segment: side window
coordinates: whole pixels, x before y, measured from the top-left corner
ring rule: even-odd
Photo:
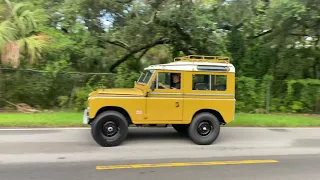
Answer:
[[[193,88],[191,89],[196,90],[203,90],[220,91],[226,91],[227,80],[227,76],[225,75],[215,75],[197,74],[193,74],[192,82]]]
[[[212,75],[212,77],[211,90],[218,91],[226,91],[227,87],[227,76],[225,75]]]
[[[193,80],[192,78],[193,84],[193,90],[210,90],[210,75],[198,74],[193,74]]]
[[[170,86],[170,73],[159,72],[157,77],[156,88],[159,89],[165,89],[161,86],[168,86],[166,87]]]
[[[160,72],[157,74],[156,81],[156,89],[181,89],[181,73],[172,73]]]

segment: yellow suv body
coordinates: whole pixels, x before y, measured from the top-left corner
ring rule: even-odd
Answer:
[[[174,129],[181,133],[189,135],[190,139],[195,143],[201,145],[205,145],[213,143],[219,135],[220,131],[220,126],[229,123],[234,119],[235,109],[235,68],[229,61],[229,57],[213,56],[184,56],[186,57],[175,58],[174,62],[149,66],[144,69],[139,78],[135,83],[134,88],[122,89],[99,89],[89,94],[88,101],[88,108],[84,111],[83,123],[91,125],[92,136],[96,142],[102,146],[115,146],[120,145],[122,141],[126,139],[128,132],[128,127],[133,125],[138,126],[163,126],[172,125]]]

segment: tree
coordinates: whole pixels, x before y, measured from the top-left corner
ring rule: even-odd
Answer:
[[[49,41],[48,36],[42,33],[37,30],[38,24],[46,20],[46,18],[40,9],[30,11],[31,7],[24,3],[13,3],[8,0],[5,0],[6,4],[3,4],[1,14],[3,14],[3,19],[0,23],[0,40],[1,56],[2,64],[6,65],[10,65],[16,68],[20,65],[20,55],[23,55],[30,63],[34,63],[38,59],[41,57],[41,53],[44,48]]]

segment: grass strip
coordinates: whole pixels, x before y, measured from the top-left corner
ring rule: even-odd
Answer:
[[[0,113],[0,127],[85,127],[87,126],[82,124],[82,113],[74,112],[54,112],[50,113],[25,114],[21,113]],[[235,120],[225,126],[230,127],[320,127],[320,115],[297,115],[275,114],[235,114]]]

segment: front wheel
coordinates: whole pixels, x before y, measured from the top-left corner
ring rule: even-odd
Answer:
[[[217,138],[219,136],[220,130],[220,123],[217,117],[210,113],[205,112],[199,114],[195,116],[190,125],[188,129],[188,133],[191,140],[195,143],[199,145],[209,145],[213,143]]]
[[[91,129],[92,135],[95,141],[100,145],[104,147],[117,146],[121,144],[126,138],[128,134],[128,122],[124,116],[120,113],[116,111],[107,111],[102,113],[97,116],[97,117],[92,123]]]

